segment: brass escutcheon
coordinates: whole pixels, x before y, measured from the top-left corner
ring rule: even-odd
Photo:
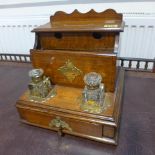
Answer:
[[[69,82],[71,82],[78,76],[82,74],[82,71],[76,67],[75,67],[73,63],[68,59],[65,63],[63,67],[62,65],[59,69],[58,67],[58,71],[62,72],[60,73],[64,75]]]
[[[59,116],[56,117],[56,118],[50,121],[49,126],[50,128],[54,127],[58,128],[58,133],[61,137],[62,135],[63,132],[61,131],[64,129],[71,131],[72,131],[72,129],[64,120],[63,122]]]

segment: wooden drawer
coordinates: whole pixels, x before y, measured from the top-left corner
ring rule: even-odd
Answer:
[[[53,49],[72,50],[82,50],[99,51],[103,51],[101,52],[107,51],[111,52],[114,50],[115,36],[116,34],[112,32],[107,33],[107,32],[67,32],[53,32],[48,33],[44,32],[45,33],[39,33],[40,49],[49,50]]]
[[[60,128],[55,126],[57,125],[53,125],[51,128],[50,123],[54,120],[60,120],[68,125],[68,128],[62,128],[62,132],[66,133],[77,134],[92,136],[97,137],[102,137],[102,124],[95,123],[91,122],[81,121],[83,120],[74,119],[67,117],[66,117],[59,115],[54,114],[50,115],[46,113],[37,111],[24,108],[18,108],[18,110],[23,121],[29,124],[30,124],[42,127],[49,129],[56,130],[58,131],[59,129]]]

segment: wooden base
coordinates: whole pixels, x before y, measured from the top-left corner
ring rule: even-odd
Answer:
[[[121,100],[123,92],[124,74],[124,70],[120,69],[117,82],[116,87],[115,93],[106,93],[105,101],[105,105],[108,104],[107,108],[103,112],[99,114],[88,113],[81,110],[80,107],[79,98],[82,92],[82,89],[63,86],[58,86],[60,85],[55,86],[56,92],[57,90],[57,95],[53,98],[41,103],[37,102],[33,102],[29,100],[28,94],[27,90],[20,98],[17,102],[16,106],[23,122],[32,125],[40,127],[57,131],[61,134],[65,133],[86,138],[101,142],[112,144],[117,144],[118,131],[119,127],[120,114]]]

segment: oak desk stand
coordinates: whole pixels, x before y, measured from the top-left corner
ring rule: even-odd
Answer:
[[[118,14],[113,10],[109,9],[101,13],[97,13],[93,10],[89,11],[88,13],[82,14],[75,10],[72,14],[67,14],[63,12],[58,12],[53,16],[50,17],[50,22],[47,24],[33,30],[36,35],[36,39],[34,49],[31,49],[31,59],[34,68],[42,68],[46,76],[50,77],[56,92],[56,96],[43,102],[35,101],[31,101],[29,98],[29,91],[27,91],[18,99],[16,106],[22,121],[28,124],[40,127],[57,131],[61,136],[65,133],[90,139],[101,142],[112,144],[117,144],[121,111],[121,101],[123,92],[124,74],[124,70],[121,68],[117,68],[118,43],[119,39],[119,32],[123,31],[122,14]],[[106,92],[105,91],[104,107],[101,113],[84,112],[81,108],[81,95],[85,85],[83,79],[84,75],[90,72],[98,72],[102,77]],[[62,72],[62,68],[67,68],[66,70]]]

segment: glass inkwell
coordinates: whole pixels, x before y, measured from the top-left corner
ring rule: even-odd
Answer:
[[[49,78],[49,77],[44,76],[44,72],[43,69],[33,69],[29,71],[29,76],[31,79],[31,81],[28,86],[29,90],[29,97],[31,101],[41,101],[41,102],[45,101],[45,100],[55,96],[56,94],[53,84],[52,86]]]
[[[87,74],[84,77],[85,87],[82,94],[82,100],[81,109],[88,112],[93,113],[101,113],[103,110],[104,98],[105,94],[104,89],[104,85],[105,84],[101,83],[102,79],[101,75],[95,72],[91,72]]]

